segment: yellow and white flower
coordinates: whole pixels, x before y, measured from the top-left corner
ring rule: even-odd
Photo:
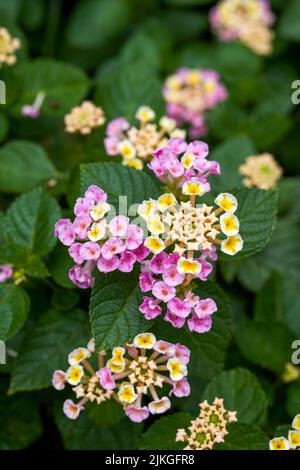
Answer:
[[[300,414],[297,414],[293,420],[292,425],[293,428],[297,430],[300,430]]]
[[[187,369],[186,365],[176,358],[170,358],[167,363],[167,367],[170,373],[170,376],[171,380],[175,381],[179,381],[180,380],[187,375]]]
[[[164,116],[160,119],[159,123],[160,127],[166,131],[167,133],[171,133],[176,127],[176,121],[173,119],[166,116]]]
[[[155,400],[149,403],[148,407],[151,414],[161,414],[167,411],[171,406],[171,404],[169,398],[165,396],[158,400]]]
[[[193,178],[189,181],[187,181],[183,184],[182,191],[184,195],[197,196],[195,195],[201,196],[206,193],[205,192],[205,188],[204,184],[196,179]]]
[[[78,364],[84,360],[90,357],[91,355],[90,351],[86,348],[82,347],[79,347],[72,351],[68,356],[68,361],[71,366],[77,365]]]
[[[163,241],[158,237],[154,236],[150,236],[146,238],[144,244],[152,253],[157,254],[161,252],[165,247],[165,245]]]
[[[134,345],[138,348],[148,349],[152,349],[156,342],[156,338],[154,334],[150,333],[141,333],[143,334],[138,334],[134,339]]]
[[[137,395],[133,386],[134,385],[128,384],[126,384],[121,386],[119,392],[118,391],[118,396],[121,402],[128,404],[130,404],[134,402],[137,398]]]
[[[142,160],[141,160],[137,158],[132,158],[134,159],[125,160],[121,163],[125,166],[128,166],[137,170],[142,170],[143,168],[143,164]]]
[[[147,221],[152,214],[154,214],[157,207],[157,201],[156,201],[152,199],[144,201],[143,202],[143,203],[139,205],[137,211],[140,216],[145,220]]]
[[[107,368],[108,366],[110,370],[115,373],[120,373],[124,371],[126,367],[126,363],[125,360],[124,360],[118,364],[115,364],[111,359],[107,361]]]
[[[181,274],[190,274],[197,275],[201,272],[202,266],[197,260],[188,259],[184,257],[181,257],[178,261],[177,266],[178,272]]]
[[[289,445],[289,441],[284,437],[276,437],[278,438],[273,438],[273,439],[269,441],[269,449],[272,450],[289,450],[290,446]]]
[[[79,384],[84,374],[84,370],[82,366],[80,365],[74,365],[70,367],[69,367],[67,371],[66,372],[66,379],[70,385],[75,386]]]
[[[141,106],[137,111],[135,117],[140,121],[144,123],[151,121],[155,118],[155,113],[153,109],[147,106]]]
[[[291,449],[295,449],[299,447],[300,449],[300,430],[292,429],[294,430],[290,430],[288,436],[289,444]]]
[[[103,202],[95,205],[90,211],[90,215],[92,219],[96,222],[97,222],[104,217],[107,212],[109,212],[110,208],[110,206],[108,203],[104,202]]]
[[[177,201],[175,197],[172,193],[165,193],[158,198],[157,205],[158,209],[162,212],[163,212],[169,209],[177,204]]]
[[[221,251],[227,254],[232,256],[242,250],[243,246],[243,241],[242,237],[238,234],[237,235],[231,236],[222,241],[221,246]]]
[[[91,230],[88,231],[88,237],[90,241],[96,242],[104,238],[105,238],[107,229],[107,224],[106,222],[102,222],[100,223],[95,223],[91,225]]]
[[[154,215],[150,215],[147,222],[147,227],[151,234],[154,235],[159,235],[163,233],[164,233],[165,229],[164,225],[161,220],[160,216],[157,214],[152,214]]]
[[[238,207],[238,203],[236,197],[229,193],[220,193],[214,201],[216,205],[223,209],[225,212],[229,212],[234,213]]]
[[[238,234],[239,230],[239,221],[237,217],[234,214],[230,213],[226,213],[221,215],[220,220],[221,229],[224,234],[228,236],[233,236]]]
[[[136,149],[128,139],[126,139],[118,143],[118,149],[120,153],[126,161],[127,160],[134,159],[136,155]]]
[[[124,361],[124,355],[126,352],[125,348],[121,347],[116,347],[112,350],[112,354],[111,361],[114,365],[123,365]]]
[[[187,169],[191,168],[192,167],[195,160],[195,156],[193,154],[185,153],[182,158],[181,161],[182,165]]]

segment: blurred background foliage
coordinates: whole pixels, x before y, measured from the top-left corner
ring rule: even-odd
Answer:
[[[173,442],[155,441],[165,428],[177,430],[178,423],[187,421],[186,412],[195,415],[201,397],[224,396],[238,412],[241,427],[232,436],[232,447],[239,448],[238,436],[246,424],[253,434],[252,448],[261,448],[279,425],[288,424],[300,408],[300,380],[298,367],[292,380],[283,375],[292,353],[291,345],[294,339],[300,338],[300,157],[300,107],[292,103],[292,81],[299,79],[300,4],[298,0],[271,0],[272,8],[276,14],[274,53],[263,59],[238,43],[221,44],[212,34],[208,22],[208,10],[217,2],[204,0],[1,0],[0,5],[0,23],[22,40],[17,66],[0,69],[0,78],[7,84],[7,104],[0,107],[0,240],[5,243],[3,214],[19,194],[35,190],[16,199],[18,215],[22,218],[24,204],[30,204],[31,225],[41,235],[20,243],[20,233],[12,241],[25,250],[6,252],[6,258],[23,265],[30,281],[5,293],[5,308],[20,312],[16,321],[6,333],[8,338],[8,364],[0,367],[1,408],[0,449],[33,447],[80,449],[151,448],[151,444],[172,449]],[[175,400],[176,415],[164,417],[146,429],[128,422],[110,404],[98,411],[91,407],[74,426],[61,412],[61,396],[49,388],[51,372],[64,364],[67,352],[90,336],[87,316],[89,293],[75,291],[66,274],[70,261],[65,250],[47,236],[47,231],[60,214],[58,200],[65,214],[77,194],[80,164],[110,160],[103,147],[104,128],[86,137],[69,135],[64,132],[63,116],[86,96],[102,107],[109,119],[122,115],[132,120],[137,107],[142,104],[151,105],[160,116],[165,111],[160,89],[166,76],[182,65],[190,67],[205,67],[217,70],[229,91],[229,99],[207,114],[209,133],[205,139],[211,146],[211,157],[221,162],[222,176],[214,181],[216,192],[241,185],[238,168],[248,155],[263,152],[273,153],[285,171],[279,184],[278,221],[270,242],[259,254],[244,259],[220,260],[217,278],[230,299],[220,300],[221,307],[212,332],[194,341],[185,331],[176,332],[178,339],[192,346],[194,358],[190,377],[195,391],[188,400]],[[33,101],[39,90],[47,92],[40,119],[33,121],[20,116],[20,107]],[[53,178],[59,182],[45,193],[41,189]],[[166,340],[170,330],[164,325],[158,325],[160,334],[166,329]],[[25,312],[29,296],[31,300],[29,317]],[[40,213],[48,215],[39,222]]]

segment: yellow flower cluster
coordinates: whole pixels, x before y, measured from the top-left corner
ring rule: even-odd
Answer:
[[[214,444],[224,442],[224,437],[228,434],[227,427],[227,423],[237,421],[236,412],[228,411],[224,408],[223,399],[215,398],[211,406],[206,400],[200,404],[200,414],[195,420],[191,421],[191,425],[189,426],[187,431],[183,429],[178,429],[176,437],[176,442],[186,442],[187,444],[184,450],[210,450],[213,448]]]
[[[300,414],[295,416],[295,417],[292,423],[291,429],[289,431],[288,435],[288,439],[282,436],[274,438],[269,442],[269,446],[270,450],[300,450]]]
[[[17,49],[19,49],[21,44],[19,39],[17,38],[13,38],[9,32],[6,28],[1,27],[0,30],[0,66],[3,64],[12,65],[16,63],[16,58],[15,54],[14,54]]]
[[[272,155],[268,153],[263,154],[254,156],[250,156],[246,159],[245,163],[240,166],[239,171],[242,176],[245,176],[243,183],[246,187],[256,187],[260,189],[267,190],[273,188],[282,175],[283,171]]]
[[[90,134],[92,130],[103,125],[105,121],[104,111],[99,107],[95,106],[92,102],[88,101],[84,101],[81,105],[73,108],[70,113],[65,116],[65,121],[66,131],[69,133],[73,133]]]

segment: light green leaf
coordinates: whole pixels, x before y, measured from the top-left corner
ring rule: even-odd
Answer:
[[[25,192],[34,188],[39,185],[47,182],[55,176],[56,170],[43,148],[37,144],[24,141],[12,141],[3,146],[0,151],[0,191],[11,193],[16,193]]]
[[[239,422],[249,424],[254,424],[259,423],[264,416],[266,411],[267,401],[265,393],[262,389],[254,374],[246,369],[238,368],[228,371],[222,373],[213,379],[207,387],[203,395],[203,400],[207,399],[210,403],[216,398],[214,397],[224,398],[224,403],[226,408],[231,411],[237,411],[237,417]]]
[[[136,271],[125,275],[117,271],[112,273],[98,274],[92,292],[90,304],[90,317],[92,332],[99,350],[106,348],[110,348],[127,343],[133,340],[134,336],[150,328],[151,322],[147,321],[139,310],[139,306],[142,302],[142,296],[138,284],[138,276]]]
[[[33,254],[42,256],[50,252],[55,245],[56,241],[53,234],[55,222],[60,218],[60,209],[56,200],[40,188],[38,188],[17,198],[11,205],[7,211],[5,233],[10,242],[25,248],[28,251]]]
[[[84,164],[80,166],[80,178],[81,194],[85,191],[89,185],[95,184],[101,187],[108,195],[108,202],[117,209],[119,204],[119,197],[124,195],[127,199],[127,209],[133,204],[140,203],[145,199],[156,198],[161,194],[160,190],[160,186],[154,178],[148,174],[128,167],[113,163],[93,163],[89,164]]]
[[[142,434],[139,444],[139,449],[146,450],[182,450],[184,446],[184,443],[175,441],[177,431],[180,427],[186,429],[190,424],[191,420],[193,419],[191,415],[186,413],[175,413],[171,415],[162,417],[149,427],[146,432]]]
[[[264,191],[255,188],[251,189],[242,188],[231,192],[236,196],[238,203],[238,208],[236,214],[240,222],[240,233],[244,241],[244,246],[242,251],[235,255],[235,259],[247,257],[261,251],[269,241],[273,232],[275,226],[277,209],[277,190]],[[222,252],[219,257],[224,260],[232,258]]]
[[[214,450],[268,450],[268,445],[269,439],[267,435],[257,426],[249,425],[237,422],[238,423],[229,423],[227,427],[229,434],[225,438],[225,442],[221,444],[214,446]]]
[[[21,328],[26,320],[28,313],[30,304],[30,300],[26,292],[21,287],[8,283],[4,284],[0,284],[0,340],[5,340],[15,335],[17,331]]]
[[[90,333],[86,313],[78,309],[67,312],[63,312],[51,310],[45,314],[29,329],[19,352],[18,358],[16,360],[12,375],[9,392],[11,394],[21,391],[26,391],[42,389],[50,386],[53,373],[56,369],[60,369],[64,370],[68,367],[67,358],[68,354],[75,348],[81,346],[85,346],[90,337]]]

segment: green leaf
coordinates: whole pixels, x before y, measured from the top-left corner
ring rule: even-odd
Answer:
[[[89,185],[95,184],[101,187],[108,195],[108,202],[117,209],[119,204],[119,197],[124,195],[127,199],[127,209],[132,205],[136,203],[141,203],[144,199],[157,198],[161,193],[159,183],[150,175],[132,168],[113,163],[92,163],[90,164],[84,164],[80,166],[80,178],[81,194],[85,191]]]
[[[245,160],[247,156],[254,155],[257,153],[252,141],[246,136],[242,135],[238,135],[216,146],[210,154],[210,159],[218,161],[221,167],[221,176],[211,176],[211,183],[214,190],[220,192],[228,190],[228,188],[233,188],[241,185],[242,178],[239,174],[239,167]]]
[[[282,314],[285,321],[288,326],[293,333],[300,339],[300,317],[299,313],[300,309],[300,296],[299,283],[297,283],[293,280],[287,277],[283,279],[282,294]]]
[[[62,408],[55,410],[55,419],[66,449],[71,450],[136,450],[137,446],[137,441],[141,431],[141,426],[131,422],[126,418],[126,419],[112,426],[105,426],[96,424],[92,418],[85,412],[81,413],[80,417],[75,422],[68,419],[63,413]],[[99,405],[99,414],[101,409],[102,405]]]
[[[84,98],[88,91],[89,83],[85,73],[80,69],[70,64],[43,58],[39,58],[34,60],[18,64],[16,66],[12,72],[13,79],[17,81],[18,96],[17,101],[13,108],[16,115],[20,116],[20,110],[22,106],[33,103],[36,97],[37,93],[43,91],[46,95],[41,111],[42,115],[57,115],[62,116],[68,112]]]
[[[203,399],[207,399],[211,403],[215,397],[224,398],[224,403],[226,408],[231,411],[237,411],[237,417],[239,422],[249,424],[255,424],[260,422],[266,411],[267,401],[265,393],[262,389],[254,374],[246,369],[239,368],[228,371],[222,373],[213,379],[207,387],[203,395]]]
[[[26,448],[36,440],[42,434],[42,425],[38,408],[38,402],[35,396],[29,396],[26,394],[22,394],[15,397],[6,397],[6,387],[5,383],[0,383],[0,394],[1,398],[0,403],[1,425],[0,430],[0,450],[13,450]]]
[[[210,2],[210,0],[166,0],[167,3],[173,5],[181,5],[185,7],[187,6],[202,5],[206,4]]]
[[[108,118],[112,119],[121,116],[126,117],[129,121],[133,121],[137,110],[141,105],[146,105],[152,107],[158,114],[162,114],[164,107],[161,94],[161,90],[162,84],[154,72],[144,60],[140,60],[129,64],[125,64],[121,62],[116,64],[113,70],[109,69],[106,73],[102,73],[97,81],[97,88],[95,98],[95,102],[102,106]]]
[[[286,363],[290,361],[291,353],[291,345],[295,337],[282,322],[277,322],[272,319],[268,320],[255,322],[248,320],[239,325],[236,334],[236,339],[239,347],[244,356],[250,361],[274,372],[282,372]]]
[[[9,128],[9,123],[6,117],[2,114],[0,114],[0,142],[2,142],[6,138]],[[1,100],[0,102],[1,104]]]
[[[244,241],[244,246],[242,251],[235,255],[235,259],[247,257],[261,251],[269,241],[273,232],[275,226],[277,209],[277,190],[264,191],[255,188],[251,189],[243,188],[233,191],[238,201],[238,208],[236,214],[240,222],[240,233]],[[222,252],[219,257],[224,260],[232,258]]]
[[[151,324],[139,311],[139,306],[142,302],[142,296],[138,284],[138,279],[137,272],[133,272],[125,275],[119,271],[105,274],[98,274],[93,289],[90,304],[90,317],[92,332],[99,350],[106,348],[110,348],[131,342],[137,334],[148,330]]]
[[[300,5],[298,0],[293,0],[288,2],[287,6],[284,12],[280,18],[279,25],[279,30],[278,28],[279,35],[285,39],[293,41],[300,41]]]
[[[192,290],[203,299],[210,297],[215,301],[218,307],[218,311],[213,315],[213,325],[211,330],[203,335],[188,331],[187,327],[179,329],[176,329],[168,323],[164,321],[156,322],[153,329],[158,339],[162,339],[172,342],[179,342],[188,346],[191,350],[191,359],[188,366],[189,372],[189,376],[196,382],[204,379],[209,380],[223,370],[227,348],[231,337],[231,329],[232,325],[231,314],[231,308],[227,297],[224,291],[215,283],[211,281],[207,281],[195,289]]]
[[[95,403],[90,403],[87,407],[87,412],[89,416],[94,422],[96,425],[103,426],[110,426],[115,424],[119,422],[124,419],[124,411],[121,405],[114,400],[108,400],[100,404],[101,406]]]
[[[17,331],[21,328],[26,320],[28,313],[30,304],[30,300],[26,292],[20,287],[9,283],[7,284],[0,284],[0,340],[5,340],[15,335]]]
[[[116,35],[122,33],[128,22],[130,15],[130,3],[126,0],[81,0],[76,6],[73,11],[67,29],[67,38],[70,43],[77,48],[87,49],[96,48],[101,48],[104,44],[110,40]]]
[[[85,346],[90,337],[89,328],[86,315],[82,310],[77,309],[69,312],[62,312],[54,310],[50,310],[45,314],[29,329],[19,352],[18,358],[16,360],[12,375],[9,392],[11,394],[21,391],[26,391],[42,389],[50,386],[53,372],[57,369],[66,369],[67,365],[67,355],[75,348],[81,346]]]
[[[51,253],[48,259],[47,265],[51,275],[54,281],[60,286],[70,289],[74,289],[75,285],[71,281],[68,275],[68,273],[72,266],[74,266],[74,263],[72,259],[69,255],[68,251],[64,245],[59,244],[55,248]]]
[[[3,146],[0,152],[0,191],[11,193],[17,193],[29,191],[39,185],[47,182],[55,176],[56,170],[43,148],[37,144],[24,141],[12,141]]]
[[[273,274],[263,285],[261,289],[258,293],[255,299],[254,310],[254,319],[257,321],[281,321],[283,312],[282,311],[282,281],[280,277],[277,273],[273,273]]]
[[[10,242],[23,247],[31,253],[42,256],[50,252],[57,242],[53,234],[55,222],[60,218],[60,209],[55,199],[41,189],[42,188],[38,188],[17,198],[11,205],[7,211],[5,233]]]
[[[229,423],[227,427],[229,434],[225,438],[225,442],[214,446],[214,450],[268,450],[269,437],[258,427],[237,422],[235,423]]]
[[[291,417],[292,418],[293,418],[298,414],[300,413],[300,380],[297,380],[297,381],[288,386],[287,393],[287,400],[286,407],[287,411]]]
[[[146,432],[142,434],[139,444],[139,449],[146,450],[183,450],[183,443],[175,441],[177,431],[180,427],[186,429],[190,424],[191,420],[193,419],[191,415],[186,413],[175,413],[171,415],[162,417],[149,427]]]

